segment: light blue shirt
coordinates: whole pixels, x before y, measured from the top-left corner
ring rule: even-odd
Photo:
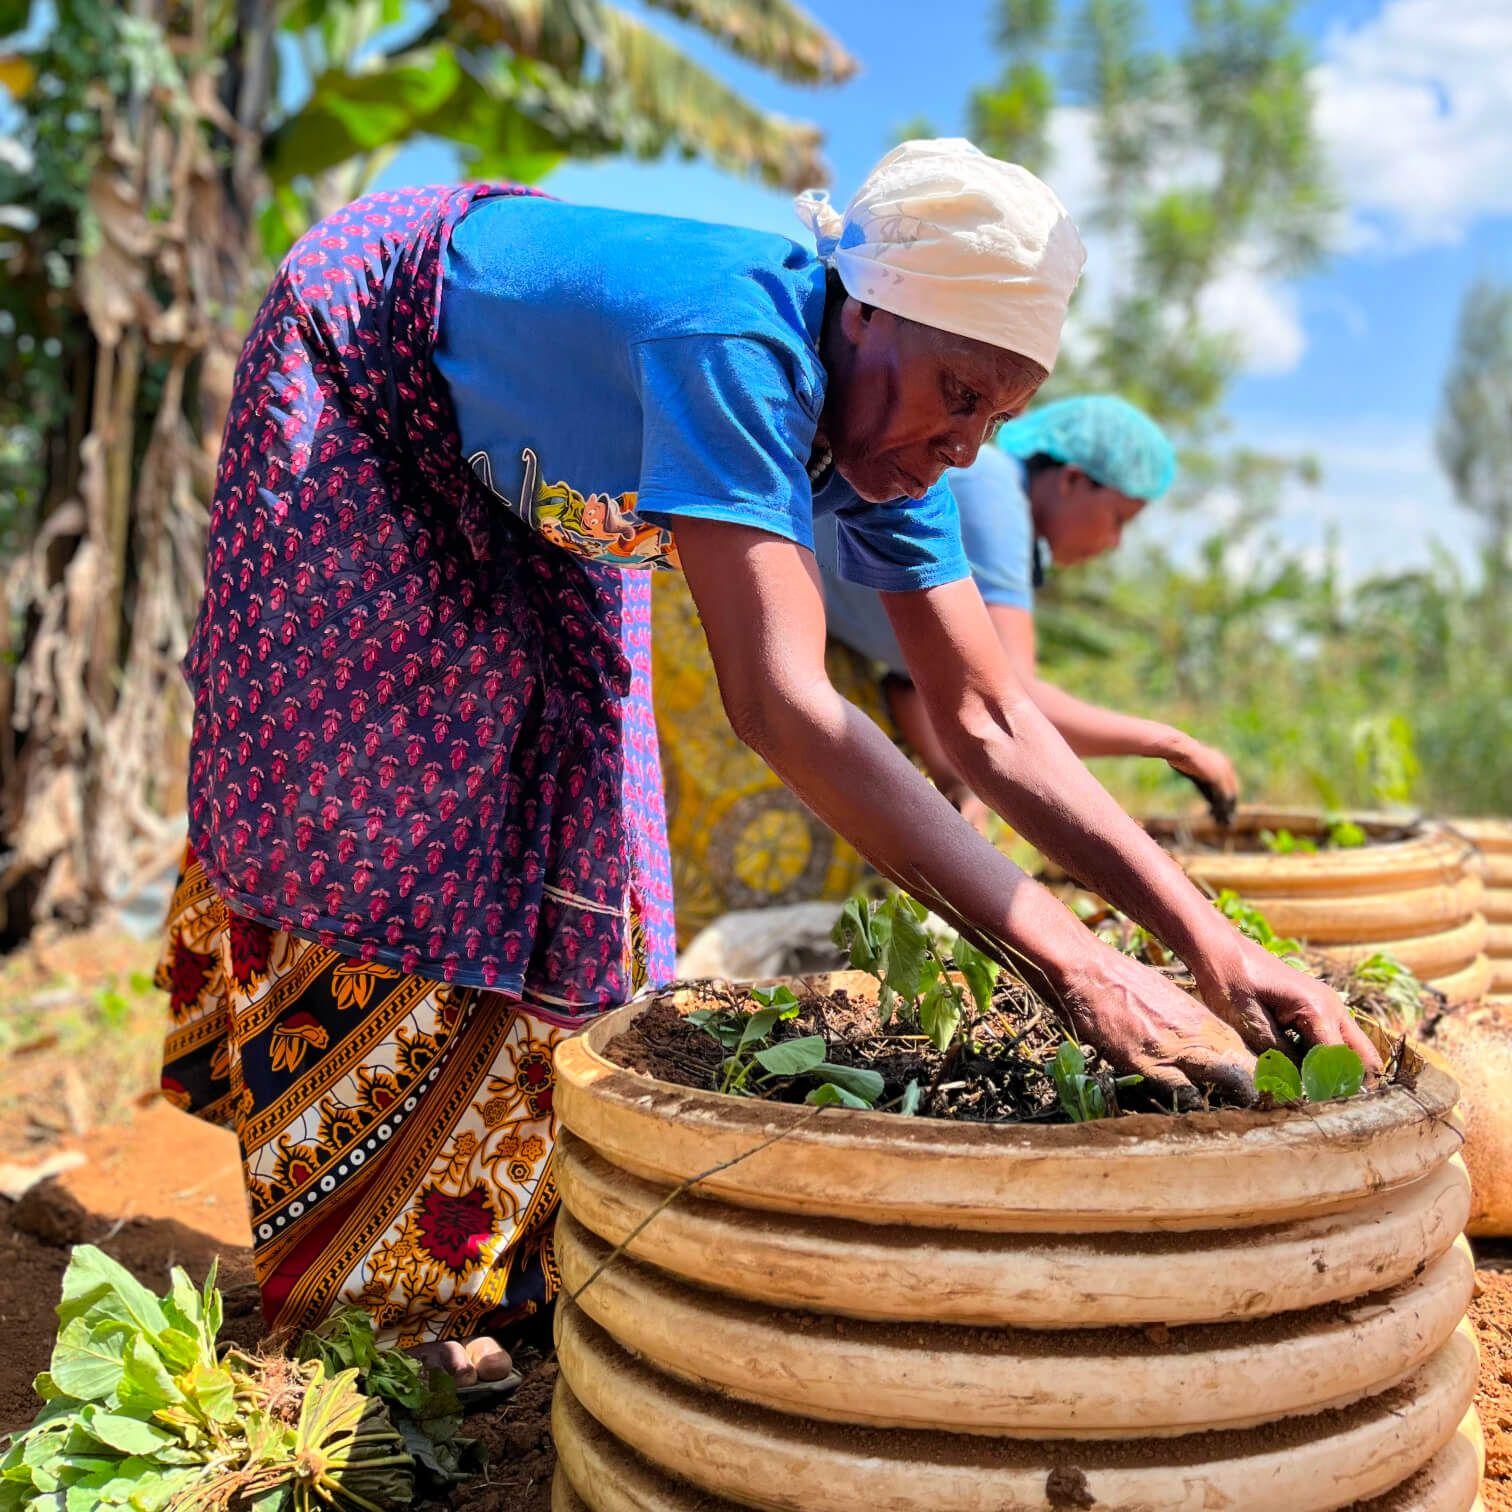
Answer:
[[[994,445],[988,445],[969,469],[953,469],[945,476],[958,506],[962,541],[971,572],[986,603],[1033,609],[1034,531],[1023,465]],[[815,523],[815,539],[824,589],[828,634],[894,673],[907,676],[907,665],[877,591],[845,580],[834,569],[834,528],[827,520]]]
[[[809,547],[816,516],[834,519],[830,558],[845,579],[898,592],[960,580],[968,574],[953,497],[943,481],[919,501],[864,502],[835,474],[815,493],[806,471],[828,379],[818,349],[825,304],[825,267],[815,256],[784,237],[744,229],[525,197],[485,199],[460,222],[445,257],[436,362],[455,403],[465,456],[505,503],[518,496],[525,478],[622,501],[623,509],[674,532],[679,516],[694,516],[751,525]]]

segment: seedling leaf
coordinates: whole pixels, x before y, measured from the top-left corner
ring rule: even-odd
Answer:
[[[870,1069],[823,1063],[813,1073],[824,1082],[836,1085],[851,1093],[869,1106],[874,1106],[884,1090],[885,1082],[882,1074]]]
[[[1358,1053],[1349,1047],[1341,1045],[1319,1045],[1311,1048],[1304,1057],[1301,1073],[1302,1085],[1310,1103],[1353,1096],[1360,1091],[1364,1080],[1363,1062]]]
[[[1277,1104],[1288,1104],[1300,1101],[1303,1094],[1302,1078],[1295,1064],[1279,1049],[1268,1049],[1257,1060],[1254,1075],[1254,1084],[1257,1092],[1270,1095]]]
[[[813,1035],[785,1041],[756,1052],[755,1059],[768,1074],[779,1076],[794,1076],[806,1074],[825,1062],[826,1044],[822,1035]]]
[[[834,1105],[866,1110],[870,1105],[844,1088],[832,1082],[827,1081],[812,1089],[806,1096],[806,1103],[817,1106]]]

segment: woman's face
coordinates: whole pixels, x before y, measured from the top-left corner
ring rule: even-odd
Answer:
[[[829,379],[821,425],[837,470],[862,499],[877,502],[903,497],[921,498],[949,467],[967,467],[997,425],[1021,412],[1047,375],[1026,358],[972,339],[936,330],[846,298],[825,344],[824,358]]]
[[[1146,503],[1099,484],[1075,467],[1061,466],[1038,473],[1030,490],[1036,534],[1046,541],[1056,565],[1068,566],[1088,561],[1116,549],[1126,526],[1138,515]]]

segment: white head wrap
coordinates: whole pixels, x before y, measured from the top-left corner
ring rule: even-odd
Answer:
[[[1020,353],[1049,369],[1054,365],[1064,320],[1086,256],[1075,225],[1052,190],[1025,168],[989,157],[964,138],[905,141],[885,156],[853,196],[842,218],[822,191],[808,191],[795,201],[795,209],[815,238],[820,257],[836,269],[847,292],[856,299],[907,319]]]

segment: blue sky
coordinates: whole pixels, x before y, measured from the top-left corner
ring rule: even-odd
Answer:
[[[1512,52],[1512,3],[1485,0],[1318,0],[1301,8],[1299,22],[1318,50],[1318,125],[1346,211],[1339,242],[1325,269],[1291,285],[1235,276],[1221,308],[1252,354],[1227,408],[1234,440],[1269,450],[1316,455],[1325,470],[1321,488],[1290,490],[1274,526],[1287,542],[1315,547],[1336,527],[1357,572],[1422,562],[1437,541],[1464,555],[1473,539],[1473,522],[1455,507],[1433,456],[1432,432],[1460,297],[1477,275],[1512,278],[1512,94],[1506,72]],[[936,0],[926,5],[857,0],[810,0],[810,8],[860,58],[862,75],[838,89],[785,86],[660,18],[693,51],[767,108],[815,120],[825,129],[836,197],[843,200],[908,118],[924,115],[940,130],[963,131],[966,94],[996,73],[989,0]],[[798,235],[787,197],[694,162],[606,162],[562,167],[548,182],[553,192],[575,200],[746,224]],[[1055,135],[1063,150],[1046,175],[1075,215],[1085,181],[1084,124],[1068,112]],[[384,174],[385,183],[414,182],[452,173],[448,151],[421,143],[403,153]],[[1154,35],[1168,44],[1181,36],[1185,3],[1157,0],[1150,7]],[[1093,243],[1087,288],[1112,252]],[[1221,518],[1225,501],[1213,500],[1209,517]]]

